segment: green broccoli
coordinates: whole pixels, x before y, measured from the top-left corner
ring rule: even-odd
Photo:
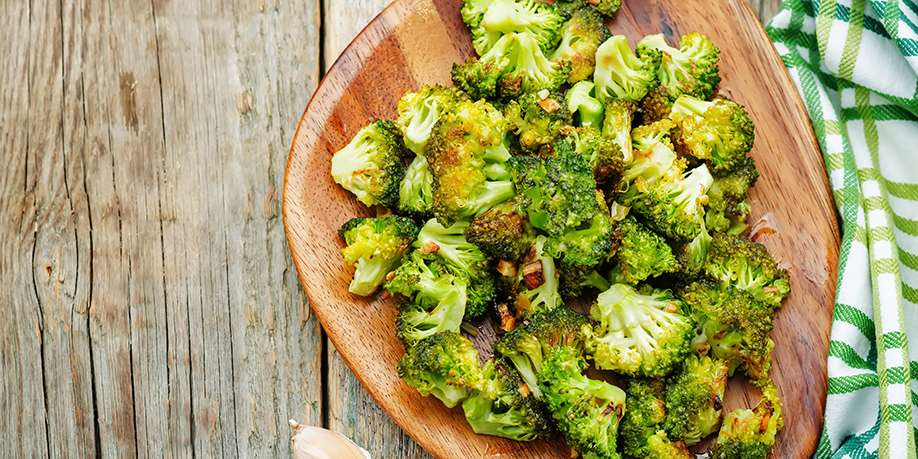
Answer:
[[[636,44],[638,49],[652,49],[662,53],[662,61],[657,73],[661,86],[670,102],[683,95],[688,95],[704,99],[711,97],[720,81],[718,65],[719,57],[719,50],[708,37],[698,33],[691,33],[681,37],[678,50],[669,45],[662,34],[646,36]]]
[[[398,212],[420,217],[428,217],[432,209],[433,193],[433,176],[428,165],[427,160],[424,156],[417,155],[409,165],[399,188]]]
[[[652,277],[679,271],[681,265],[664,238],[651,231],[632,217],[628,217],[620,223],[618,232],[620,236],[620,244],[616,253],[617,273],[623,281],[633,285]]]
[[[526,32],[533,35],[542,49],[548,51],[553,50],[558,42],[563,19],[553,6],[531,0],[465,0],[461,11],[463,19],[470,29],[474,48],[479,55],[483,55],[489,51],[504,34],[515,32]]]
[[[479,317],[493,305],[497,296],[497,290],[496,283],[490,269],[488,258],[477,246],[466,239],[465,233],[470,223],[460,221],[446,228],[435,219],[430,219],[420,230],[414,245],[421,252],[443,260],[452,274],[465,279],[467,284],[467,304],[465,314],[466,320],[471,320]]]
[[[418,155],[424,155],[427,143],[430,137],[432,130],[442,114],[450,110],[456,103],[468,99],[465,94],[454,88],[448,88],[437,85],[433,86],[425,85],[417,91],[406,93],[399,101],[397,107],[399,115],[396,122],[403,136],[405,144],[409,149]]]
[[[596,184],[610,184],[620,176],[623,170],[624,159],[621,148],[613,139],[604,136],[597,128],[589,127],[577,127],[567,126],[561,130],[559,137],[551,146],[552,155],[562,155],[573,152],[583,156],[589,163],[592,168]]]
[[[561,348],[569,348],[576,349],[578,354],[582,344],[581,329],[586,323],[586,318],[580,314],[562,306],[549,311],[540,312],[529,317],[520,325],[499,339],[495,345],[495,351],[510,360],[533,395],[538,399],[542,398],[538,377],[545,358],[551,353]]]
[[[609,38],[599,46],[596,56],[596,64],[593,81],[596,85],[596,92],[599,100],[621,99],[636,102],[641,100],[647,92],[656,86],[657,80],[655,73],[662,55],[656,51],[646,51],[637,56],[629,46],[627,38],[623,35],[617,35]]]
[[[714,172],[721,172],[731,169],[744,159],[753,146],[755,134],[754,123],[742,106],[728,99],[720,97],[710,102],[688,96],[680,96],[674,104],[670,116],[677,126],[679,135],[675,139],[676,147],[682,154],[705,161]]]
[[[633,156],[632,139],[632,125],[634,114],[637,108],[633,102],[619,99],[619,100],[606,101],[604,118],[602,126],[602,132],[603,136],[610,138],[619,146],[625,163],[631,162]]]
[[[452,79],[455,85],[474,98],[494,99],[499,98],[514,98],[525,92],[536,92],[543,89],[555,90],[564,84],[571,67],[565,63],[560,64],[553,62],[545,56],[536,37],[528,32],[505,34],[484,54],[479,58],[470,57],[464,64],[454,64],[452,71]]]
[[[401,306],[396,326],[397,335],[407,343],[411,344],[440,332],[449,331],[458,332],[466,312],[467,296],[467,282],[464,278],[451,274],[445,264],[437,260],[428,260],[419,252],[415,251],[410,255],[408,260],[391,274],[386,284],[386,288],[389,292],[403,296],[407,299]]]
[[[613,17],[620,9],[622,4],[622,0],[557,0],[556,3],[560,12],[564,15],[569,17],[579,9],[586,7],[593,9],[606,17]],[[543,0],[541,1],[551,2],[555,0]]]
[[[470,341],[458,333],[452,332],[440,332],[426,338],[409,347],[397,366],[398,375],[409,385],[425,396],[433,395],[451,409],[468,397],[471,392],[482,387],[485,381],[478,360],[478,353]]]
[[[500,260],[515,261],[522,257],[531,246],[535,237],[533,229],[529,224],[527,215],[523,209],[519,198],[515,197],[490,209],[474,218],[467,228],[465,234],[468,241],[476,245],[486,254],[493,258]]]
[[[580,81],[575,84],[566,92],[565,97],[566,104],[568,111],[576,118],[578,126],[599,128],[602,126],[604,109],[604,104],[593,96],[595,85],[592,81]]]
[[[563,304],[559,291],[559,276],[554,259],[545,252],[548,241],[544,236],[538,236],[528,252],[521,261],[510,292],[513,299],[513,306],[518,317],[526,317],[536,313],[555,309]]]
[[[590,285],[590,276],[599,265],[609,259],[612,252],[615,227],[601,191],[596,190],[596,197],[599,209],[586,227],[571,230],[555,238],[549,239],[546,248],[546,252],[557,261],[560,278],[561,291],[566,298],[576,298],[581,292],[583,287]]]
[[[718,429],[722,416],[722,404],[727,381],[728,367],[724,362],[705,356],[692,355],[685,360],[682,371],[671,377],[667,385],[665,400],[666,418],[664,424],[664,428],[671,439],[684,441],[688,445],[694,445]]]
[[[670,441],[662,427],[665,419],[665,404],[664,399],[665,387],[662,380],[632,380],[626,391],[626,410],[620,426],[621,440],[624,457],[628,459],[688,459],[692,457],[684,443],[680,441],[674,442]]]
[[[382,217],[378,218],[352,218],[340,228],[339,233],[346,243],[346,247],[341,251],[346,263],[355,265],[355,272],[349,287],[351,293],[364,296],[371,295],[383,282],[386,275],[395,268],[410,246],[418,232],[417,226],[409,219],[401,217]]]
[[[547,413],[542,403],[532,396],[528,387],[522,380],[516,371],[501,360],[488,362],[482,370],[483,378],[482,388],[474,393],[463,402],[462,407],[467,421],[476,433],[501,437],[519,441],[529,441],[548,436],[551,430]]]
[[[561,30],[561,42],[550,58],[554,61],[570,65],[571,70],[567,81],[572,84],[590,78],[594,73],[596,52],[600,44],[608,38],[609,32],[603,21],[602,17],[594,10],[589,8],[578,8],[573,11]]]
[[[335,182],[354,194],[358,200],[368,206],[379,205],[394,207],[398,204],[399,187],[406,170],[407,151],[404,147],[399,131],[393,122],[386,120],[377,120],[360,130],[348,144],[334,154],[331,160],[331,174]]]
[[[575,346],[558,346],[547,353],[538,373],[539,386],[544,399],[568,445],[585,457],[618,458],[617,445],[619,424],[625,412],[625,393],[619,388],[605,381],[590,379],[582,374],[587,365],[580,352]]]
[[[748,191],[757,181],[759,174],[751,157],[745,157],[729,171],[722,173],[715,173],[713,183],[707,194],[709,199],[705,217],[706,227],[713,231],[720,231],[738,234],[746,230],[746,220],[750,210],[750,206],[747,200]]]
[[[689,351],[692,329],[691,321],[680,313],[681,305],[668,291],[654,290],[639,291],[626,284],[615,284],[600,294],[590,310],[590,317],[599,324],[584,326],[584,333],[587,351],[591,355],[597,368],[613,370],[631,376],[661,377],[670,373]]]
[[[751,297],[773,308],[779,308],[790,290],[788,273],[777,265],[763,245],[737,236],[717,232],[713,237],[703,265],[703,274],[709,278],[733,286],[739,290],[747,292]]]
[[[515,156],[510,161],[512,173],[518,195],[522,196],[528,213],[530,224],[535,228],[553,236],[558,236],[589,221],[599,209],[595,197],[596,182],[589,162],[581,155],[574,153],[557,154],[545,159],[528,156]]]
[[[566,106],[562,95],[558,92],[543,90],[533,93],[525,93],[515,100],[509,102],[504,111],[505,117],[510,124],[512,129],[519,137],[519,144],[525,151],[536,152],[544,145],[550,144],[558,135],[562,128],[571,124],[571,115]]]
[[[781,403],[774,385],[769,385],[763,389],[762,397],[754,409],[738,409],[731,412],[726,415],[712,450],[712,459],[766,459],[776,440],[777,433],[783,426],[783,419]]]
[[[507,123],[499,111],[485,101],[465,101],[457,104],[453,110],[443,115],[433,130],[428,146],[427,159],[433,178],[433,214],[445,225],[475,216],[514,195],[514,187],[506,162],[511,156],[506,146]]]
[[[738,366],[742,366],[746,374],[753,380],[762,380],[768,377],[770,369],[771,355],[774,344],[769,335],[772,329],[773,310],[768,306],[757,301],[745,292],[707,280],[701,280],[689,284],[680,290],[679,295],[690,308],[692,317],[697,326],[698,333],[693,342],[693,348],[702,353],[711,353],[714,357],[727,363],[731,375]]]

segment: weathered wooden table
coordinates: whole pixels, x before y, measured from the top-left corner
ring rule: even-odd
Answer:
[[[300,289],[285,246],[279,201],[287,152],[297,120],[323,72],[365,23],[383,7],[387,0],[137,0],[95,1],[1,0],[0,5],[0,219],[0,306],[0,457],[184,456],[283,457],[289,454],[289,418],[343,432],[379,458],[427,456],[379,410],[326,341]],[[779,0],[750,0],[763,19],[778,9]]]

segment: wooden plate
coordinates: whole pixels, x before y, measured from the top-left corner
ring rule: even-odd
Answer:
[[[397,0],[367,26],[328,72],[300,121],[288,159],[284,195],[284,222],[293,260],[311,305],[338,351],[373,397],[403,429],[427,450],[439,457],[568,457],[568,451],[556,442],[518,443],[472,433],[459,409],[447,410],[435,399],[422,397],[398,379],[394,368],[404,349],[394,334],[395,307],[391,302],[366,300],[346,292],[351,272],[343,263],[336,231],[348,218],[370,212],[331,180],[329,172],[331,154],[347,143],[356,131],[377,117],[395,117],[396,102],[404,92],[426,83],[448,83],[451,64],[462,61],[471,51],[469,35],[459,16],[460,0]],[[721,48],[722,93],[746,105],[757,126],[757,141],[753,152],[762,176],[752,194],[753,220],[764,217],[777,232],[759,239],[790,269],[793,292],[776,320],[774,374],[785,402],[786,424],[778,440],[775,458],[808,457],[815,447],[821,425],[826,389],[826,359],[838,255],[839,232],[819,150],[797,92],[758,22],[743,0],[725,0],[712,7],[706,2],[630,0],[611,26],[614,33],[627,35],[634,43],[641,35],[662,32],[672,37],[695,30],[709,35]],[[741,383],[732,383],[727,407],[756,401],[756,396]]]

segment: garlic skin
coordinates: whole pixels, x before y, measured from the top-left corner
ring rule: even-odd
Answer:
[[[290,420],[291,430],[291,447],[293,459],[373,459],[368,452],[354,443],[342,434],[318,427],[307,426],[300,424],[294,420]]]

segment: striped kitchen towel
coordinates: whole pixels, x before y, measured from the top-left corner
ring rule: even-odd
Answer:
[[[837,291],[828,360],[828,392],[824,425],[815,458],[915,458],[918,420],[918,0],[784,0],[782,11],[772,20],[767,30],[800,92],[818,138],[842,225],[842,242]]]

